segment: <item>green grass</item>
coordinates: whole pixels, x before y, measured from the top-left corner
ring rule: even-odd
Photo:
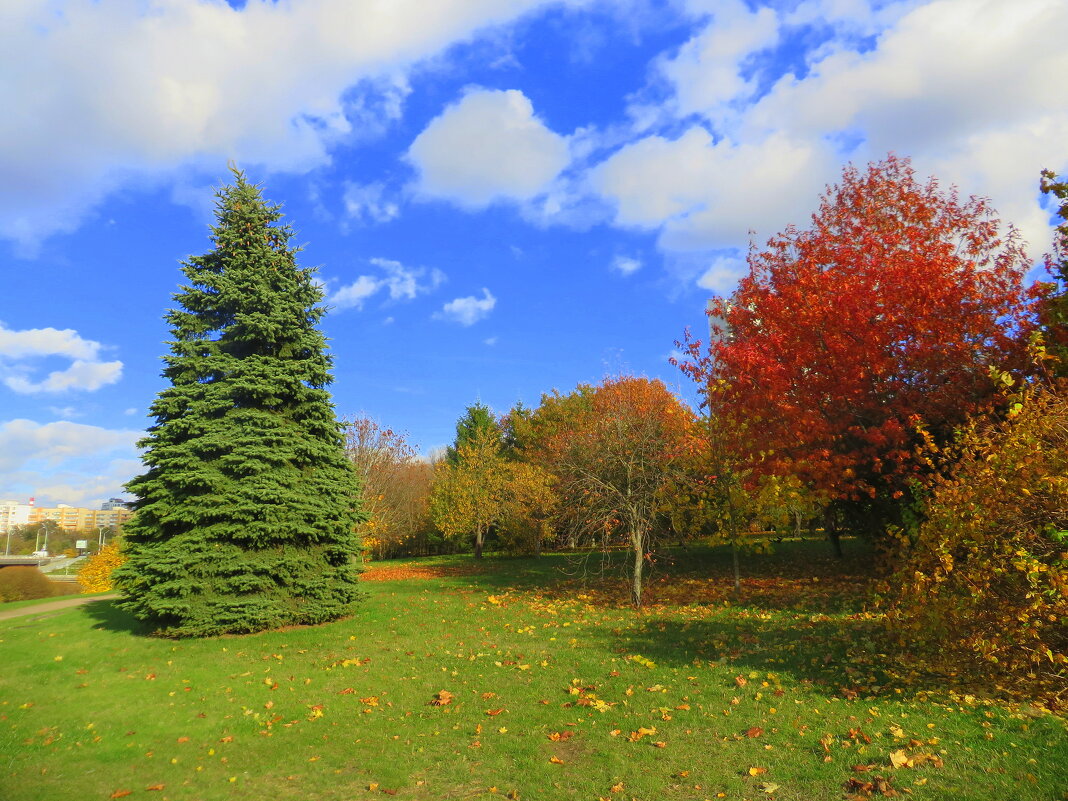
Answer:
[[[167,641],[145,636],[106,600],[37,621],[0,621],[0,797],[6,801],[107,799],[118,790],[148,799],[368,799],[392,796],[409,799],[599,799],[843,799],[848,781],[883,777],[915,799],[1064,799],[1068,738],[1063,720],[1026,706],[1011,707],[952,691],[931,678],[898,679],[872,640],[878,621],[863,609],[863,554],[840,567],[818,557],[823,543],[786,544],[770,557],[746,557],[747,581],[740,600],[730,602],[726,555],[709,550],[674,551],[652,568],[649,607],[640,614],[624,607],[622,582],[562,554],[536,560],[454,557],[381,565],[388,569],[444,576],[365,582],[367,598],[352,618],[320,627],[196,641]],[[943,766],[891,767],[891,752],[936,755]],[[446,707],[429,704],[441,689],[455,694]]]

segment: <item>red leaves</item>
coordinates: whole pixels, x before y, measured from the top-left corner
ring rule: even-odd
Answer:
[[[982,200],[961,201],[932,182],[919,184],[907,161],[892,156],[863,172],[848,166],[838,186],[830,188],[808,230],[789,229],[749,256],[750,272],[730,299],[720,299],[711,313],[731,332],[704,351],[691,339],[684,369],[703,388],[715,387],[711,410],[746,426],[737,446],[749,454],[765,454],[758,469],[773,474],[791,473],[833,496],[849,498],[869,497],[888,482],[895,490],[922,467],[914,455],[913,421],[918,417],[934,427],[952,426],[986,402],[994,388],[982,364],[1019,365],[1031,320],[1022,278],[1029,264],[1015,234],[1000,235],[1000,225]]]

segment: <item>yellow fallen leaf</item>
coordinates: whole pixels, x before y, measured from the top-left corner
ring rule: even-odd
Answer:
[[[549,762],[553,764],[563,765],[565,763],[560,759],[554,755],[549,758]]]
[[[909,767],[913,767],[914,765],[913,761],[902,748],[890,753],[890,759],[891,763],[894,768]]]
[[[750,767],[748,770],[748,774],[755,777],[756,776],[765,774],[768,772],[768,768],[764,767]]]

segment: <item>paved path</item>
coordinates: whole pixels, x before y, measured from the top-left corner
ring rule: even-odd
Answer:
[[[26,616],[53,612],[72,607],[79,606],[95,601],[115,599],[119,595],[113,594],[72,598],[31,605],[14,609],[4,610],[0,605],[0,621]]]

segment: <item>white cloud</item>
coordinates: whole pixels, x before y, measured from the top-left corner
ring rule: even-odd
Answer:
[[[693,126],[675,140],[650,135],[618,151],[591,171],[590,180],[593,189],[616,203],[616,224],[643,228],[660,229],[660,246],[666,250],[681,251],[735,247],[745,242],[751,229],[766,237],[790,223],[804,224],[821,188],[835,175],[837,160],[827,147],[801,139],[793,140],[776,133],[759,142],[736,144],[726,138],[716,142],[704,127]]]
[[[21,394],[58,393],[71,390],[92,391],[121,380],[123,365],[121,361],[100,361],[98,357],[103,347],[101,343],[82,338],[75,330],[50,328],[17,330],[8,329],[0,322],[0,368],[6,373],[2,383],[11,390]],[[34,380],[34,361],[46,357],[71,358],[71,364],[66,369],[50,371],[43,380]]]
[[[747,271],[747,264],[744,258],[719,255],[711,263],[701,274],[695,283],[700,287],[724,296],[730,294],[739,280]]]
[[[75,229],[87,212],[129,177],[168,178],[177,167],[217,165],[228,158],[277,170],[304,171],[327,162],[329,147],[338,140],[358,140],[373,122],[396,118],[408,90],[404,75],[411,66],[488,27],[509,23],[547,0],[392,0],[387,3],[354,3],[349,0],[310,0],[282,3],[252,0],[239,10],[217,0],[115,0],[104,2],[9,0],[3,4],[0,38],[0,104],[6,111],[0,118],[0,175],[0,235],[30,245],[48,234]]]
[[[347,216],[363,224],[380,223],[385,223],[399,216],[400,210],[399,203],[394,200],[387,199],[385,186],[381,183],[360,184],[353,182],[345,182],[342,200]]]
[[[380,288],[380,280],[372,276],[366,275],[361,275],[351,284],[341,287],[327,298],[327,303],[339,309],[355,308],[361,310],[365,301],[376,293]]]
[[[338,309],[354,308],[360,311],[367,300],[381,291],[385,291],[391,301],[410,301],[422,294],[426,294],[438,288],[447,278],[440,269],[408,268],[398,261],[380,258],[371,258],[370,263],[381,270],[383,275],[361,275],[353,282],[338,289],[327,298],[327,303]]]
[[[133,455],[135,442],[143,436],[143,432],[130,430],[114,430],[66,421],[41,424],[25,419],[17,419],[0,423],[0,471],[20,470],[32,466],[55,466],[67,461],[84,457],[115,454],[129,456]]]
[[[519,90],[505,91],[474,89],[432,121],[409,148],[409,158],[419,171],[418,191],[425,196],[444,198],[470,208],[483,207],[498,199],[529,200],[546,190],[552,181],[569,163],[568,140],[548,129],[534,114],[530,100]]]
[[[1068,27],[1068,5],[1061,0],[909,0],[876,7],[859,0],[807,0],[777,15],[766,8],[751,11],[738,0],[686,0],[690,13],[708,15],[703,27],[677,53],[658,62],[656,76],[666,80],[674,95],[652,110],[638,106],[633,131],[637,137],[587,172],[587,188],[614,204],[616,225],[659,231],[658,246],[673,260],[700,253],[743,247],[753,230],[757,243],[791,223],[805,227],[825,185],[839,180],[842,161],[864,162],[883,158],[892,151],[911,158],[921,179],[931,174],[965,194],[989,195],[1003,219],[1019,227],[1036,255],[1050,246],[1051,228],[1035,189],[1043,166],[1063,172],[1068,165],[1062,139],[1068,124],[1068,53],[1062,42]],[[827,36],[803,56],[807,72],[785,75],[769,86],[756,78],[772,67],[771,53],[797,25],[814,25]],[[722,291],[730,287],[735,268],[715,260],[706,270],[688,275],[702,287]],[[645,126],[667,123],[674,132],[684,119],[688,127],[669,136],[645,135]]]
[[[496,304],[496,299],[487,288],[482,288],[483,297],[470,296],[457,298],[445,304],[440,312],[434,314],[434,318],[453,321],[465,326],[470,326],[489,315]]]
[[[632,257],[617,255],[613,260],[611,267],[625,276],[631,275],[643,266],[640,260]]]
[[[750,11],[741,0],[721,0],[713,6],[711,22],[680,48],[677,54],[661,63],[660,70],[674,86],[677,112],[680,117],[697,112],[709,118],[724,113],[731,102],[752,96],[756,90],[756,75],[744,76],[743,60],[752,53],[772,46],[778,41],[780,27],[774,11],[766,7]]]
[[[65,419],[72,419],[84,416],[84,411],[72,406],[62,407],[49,406],[48,409],[51,413],[58,417]]]
[[[72,359],[95,360],[100,352],[101,343],[84,339],[73,329],[59,329],[51,328],[16,330],[8,329],[0,322],[0,356],[18,359],[23,357],[54,355],[68,357]]]
[[[0,423],[0,485],[8,497],[36,497],[39,505],[62,502],[74,505],[96,505],[100,500],[120,493],[122,484],[141,470],[135,444],[144,432],[129,430],[114,430],[64,421],[41,424],[25,419],[16,419]]]
[[[487,338],[483,340],[483,344],[491,347],[496,345],[498,339],[495,335]]]

